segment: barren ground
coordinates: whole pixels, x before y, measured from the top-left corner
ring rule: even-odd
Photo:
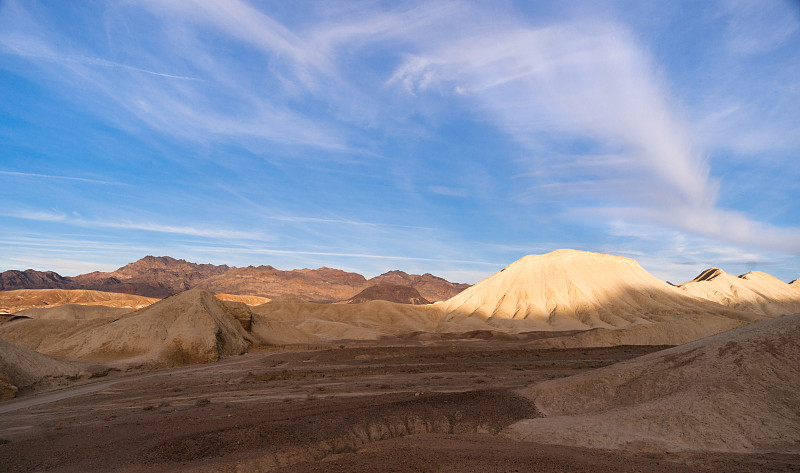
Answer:
[[[0,404],[0,471],[179,471],[390,472],[579,471],[591,472],[800,471],[800,455],[662,452],[632,453],[515,442],[494,434],[518,419],[538,416],[533,406],[513,392],[536,381],[571,375],[655,351],[662,347],[630,347],[552,350],[526,348],[524,340],[470,341],[404,342],[396,346],[368,343],[300,349],[263,350],[215,363],[153,372],[113,373],[93,381],[55,391],[32,393]]]

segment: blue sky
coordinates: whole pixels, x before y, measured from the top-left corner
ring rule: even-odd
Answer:
[[[113,269],[150,253],[232,266],[269,264],[282,269],[329,266],[373,276],[390,269],[439,274],[451,280],[474,283],[524,255],[572,247],[633,257],[658,277],[680,283],[713,265],[735,274],[761,269],[787,281],[800,277],[800,74],[800,8],[789,1],[583,2],[315,2],[175,1],[45,2],[2,0],[0,12],[0,269],[51,269],[67,275]]]

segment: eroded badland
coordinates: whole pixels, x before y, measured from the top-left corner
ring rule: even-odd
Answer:
[[[800,287],[758,272],[734,277],[715,269],[677,287],[660,281],[628,258],[564,250],[525,258],[445,301],[424,306],[377,300],[317,305],[301,298],[277,297],[268,302],[192,289],[161,300],[85,292],[0,292],[0,302],[19,305],[0,322],[0,439],[0,471],[653,471],[800,471],[800,314]],[[406,292],[383,289],[371,293],[392,294]]]

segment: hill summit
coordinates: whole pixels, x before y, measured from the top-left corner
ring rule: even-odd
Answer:
[[[511,264],[499,272],[439,305],[444,310],[454,316],[477,316],[484,319],[526,319],[560,329],[614,328],[655,319],[662,316],[686,311],[687,307],[694,311],[706,311],[703,303],[682,293],[679,289],[657,278],[646,271],[633,259],[584,251],[563,249],[542,255],[529,255]]]

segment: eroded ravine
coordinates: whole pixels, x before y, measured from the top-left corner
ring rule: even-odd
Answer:
[[[213,471],[240,471],[267,472],[305,461],[318,461],[334,454],[355,452],[367,444],[409,435],[430,433],[451,434],[465,434],[472,433],[495,434],[517,420],[539,416],[532,403],[506,390],[486,390],[458,393],[420,393],[411,400],[380,402],[364,407],[341,409],[334,405],[299,418],[293,416],[263,424],[244,424],[222,430],[212,430],[166,441],[150,449],[145,453],[148,463],[182,463],[218,457],[219,462],[214,462]],[[203,470],[202,466],[198,464],[194,469]]]

